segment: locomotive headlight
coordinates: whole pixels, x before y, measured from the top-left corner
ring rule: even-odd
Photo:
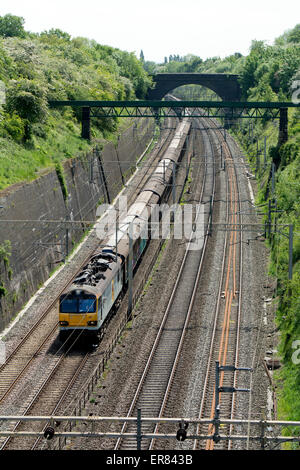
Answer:
[[[69,322],[67,321],[61,321],[59,322],[61,326],[68,326],[69,324]]]
[[[88,325],[91,326],[96,326],[97,325],[97,321],[88,321]]]

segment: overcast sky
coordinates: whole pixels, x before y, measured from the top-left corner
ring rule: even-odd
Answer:
[[[0,0],[0,16],[10,13],[25,18],[25,29],[34,32],[40,32],[54,28],[58,28],[69,33],[72,37],[83,36],[95,40],[99,43],[108,45],[136,53],[138,57],[142,48],[146,60],[163,62],[165,56],[176,54],[183,56],[190,53],[204,58],[216,56],[224,57],[237,52],[248,54],[252,39],[265,40],[270,43],[285,31],[294,27],[300,20],[300,1],[294,0],[150,0]]]

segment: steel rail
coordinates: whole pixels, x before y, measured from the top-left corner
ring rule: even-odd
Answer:
[[[38,328],[40,325],[44,326],[44,321],[47,316],[51,312],[58,300],[59,296],[72,281],[75,278],[76,274],[70,278],[72,279],[65,283],[62,289],[60,289],[59,293],[56,297],[46,309],[42,315],[35,323],[7,359],[6,363],[1,366],[0,372],[4,370],[11,361],[16,358],[16,354],[19,352],[26,342]],[[54,333],[58,325],[57,321],[54,326],[44,340],[32,354],[30,358],[22,368],[18,372],[0,399],[0,402],[5,399],[20,380],[49,339]],[[166,148],[169,144],[175,129],[168,127],[168,131],[161,144],[153,160],[158,161],[164,153]],[[142,175],[142,180],[146,185],[146,181],[149,177],[149,168],[146,167],[146,171]],[[91,255],[89,254],[81,265],[84,266],[89,259]],[[132,200],[136,197],[134,192],[129,199]],[[7,446],[6,440],[1,449]],[[141,167],[140,171],[143,171]]]
[[[54,368],[44,382],[34,397],[32,401],[28,406],[25,412],[25,414],[29,413],[33,406],[37,403],[40,396],[43,393],[50,381],[57,372],[58,369],[61,365],[64,359],[67,359],[70,351],[76,342],[76,339],[72,344],[70,348],[64,353],[56,364]],[[75,372],[68,382],[67,388],[64,389],[62,394],[58,401],[55,405],[51,413],[51,415],[55,413],[74,384],[79,375],[87,361],[89,357],[90,353],[87,353],[79,363],[76,367]],[[8,445],[12,437],[9,437],[4,443],[1,448],[1,450],[5,449]],[[32,451],[37,447],[39,443],[41,438],[39,437],[34,443],[31,448]],[[19,421],[13,430],[16,430],[21,423]],[[43,432],[47,426],[46,424],[43,429]],[[162,152],[160,150],[159,154]]]
[[[222,288],[224,277],[225,267],[226,253],[228,241],[228,232],[225,232],[225,239],[223,251],[222,262],[222,266],[217,298],[217,302],[216,306],[215,311],[216,312],[214,322],[212,334],[212,338],[210,344],[211,344],[209,353],[207,371],[205,377],[202,398],[200,405],[199,418],[203,415],[205,400],[205,396],[208,385],[209,375],[209,365],[212,359],[214,344],[213,340],[215,336],[217,325],[218,316],[217,318],[217,312],[219,312],[221,299]],[[226,218],[228,221],[229,217],[228,190],[228,180],[227,182],[226,200],[227,202],[226,206],[227,208]],[[200,429],[198,424],[196,434],[200,434]],[[197,441],[195,441],[194,446],[194,451],[197,447]]]
[[[60,406],[63,402],[67,395],[69,393],[80,374],[89,357],[90,353],[87,353],[84,357],[82,361],[80,363],[75,373],[69,382],[66,389],[63,392],[59,400],[52,410],[51,415],[53,415],[56,413]],[[42,438],[38,438],[34,443],[31,448],[31,450],[35,450],[38,446]],[[46,423],[41,431],[44,432],[49,423]]]
[[[32,356],[25,365],[18,371],[17,369],[17,375],[9,385],[5,391],[0,397],[0,403],[5,400],[5,399],[9,394],[17,383],[19,382],[21,378],[34,360],[36,359],[36,357],[42,350],[52,336],[53,336],[57,329],[57,323],[56,321],[54,326],[46,336],[45,338],[38,348],[33,354]],[[1,372],[0,370],[1,384],[1,389],[3,384],[4,378],[1,377]],[[11,379],[11,375],[9,375],[9,379]],[[15,359],[15,356],[12,357]],[[10,362],[12,359],[11,357]]]
[[[26,416],[38,402],[42,394],[45,390],[63,362],[68,356],[70,352],[76,343],[76,339],[67,350],[63,354],[59,359],[53,368],[45,379],[40,387],[31,400],[24,413]],[[67,388],[63,390],[63,392],[61,396],[53,409],[52,414],[56,411],[56,407],[60,404],[62,400],[70,389],[75,381],[87,360],[91,352],[87,352],[80,360],[78,366],[76,366],[75,372],[70,378],[68,382]],[[8,437],[1,446],[0,450],[3,450],[11,443],[12,437]],[[14,428],[14,432],[21,426],[21,421],[18,421]]]
[[[241,201],[239,197],[238,204],[239,219],[241,226],[240,238],[239,249],[239,300],[237,321],[236,338],[236,350],[234,364],[235,368],[237,368],[239,364],[240,333],[241,323],[242,305],[243,267],[243,232],[242,228],[243,216],[241,209]],[[234,393],[232,399],[232,404],[230,414],[230,419],[233,419],[235,411],[236,403],[236,396]],[[239,184],[236,166],[234,164],[235,177],[237,189],[237,193],[240,194]],[[234,371],[233,387],[236,388],[237,386],[237,382],[238,372]],[[231,423],[229,430],[229,435],[232,436],[234,427]],[[232,440],[229,440],[228,445],[228,450],[232,450]],[[231,149],[228,144],[228,148],[231,154],[232,155]],[[237,245],[235,243],[234,247]]]
[[[71,348],[59,359],[59,360],[50,374],[36,394],[34,398],[26,409],[25,414],[28,413],[44,390],[49,383],[52,377],[56,372],[63,359],[67,357],[67,355]],[[58,402],[55,406],[52,414],[54,413],[62,402],[64,398],[73,385],[89,356],[89,352],[79,364],[76,368],[75,374],[70,379],[67,386]],[[165,151],[165,147],[168,147],[170,139],[172,138],[172,132],[169,131],[168,134],[163,143],[160,147],[156,156],[154,160],[159,160],[161,156]],[[9,443],[11,438],[8,438],[4,443],[1,448],[1,450],[5,448]],[[149,171],[148,168],[142,178],[142,180],[149,177],[148,173]],[[38,445],[38,439],[33,445],[32,449]],[[20,424],[20,422],[16,424],[15,430]],[[48,308],[48,312],[53,305],[53,304]],[[135,197],[134,193],[131,197],[131,199]],[[83,264],[82,265],[86,264],[86,260]],[[86,258],[89,259],[90,255]],[[39,320],[35,323],[38,324]],[[69,285],[69,281],[68,283],[65,285]],[[15,383],[18,381],[16,379]]]
[[[219,359],[224,365],[226,360],[228,347],[230,318],[232,301],[236,291],[235,282],[235,247],[236,239],[232,230],[228,241],[229,233],[226,233],[223,252],[222,267],[222,272],[220,277],[217,300],[215,311],[214,323],[212,333],[210,350],[209,353],[202,397],[200,405],[199,417],[203,416],[204,406],[206,405],[208,390],[208,386],[210,378],[212,363],[211,365],[217,334],[217,325],[219,320],[221,296],[223,284],[225,280],[225,289],[224,294],[226,299],[224,317],[221,335],[219,342]],[[227,168],[228,177],[227,182],[227,195],[226,199],[227,203],[227,222],[229,219],[229,207],[231,210],[231,215],[233,224],[237,222],[236,217],[237,210],[233,210],[233,200],[236,207],[237,202],[236,187],[232,183],[232,170]],[[229,292],[228,288],[231,271],[233,271],[233,290]],[[214,416],[215,397],[214,392],[211,404],[211,416]],[[206,448],[212,449],[213,441],[208,441]],[[194,450],[199,446],[198,441],[194,441]],[[225,266],[227,258],[227,270],[225,279]],[[221,376],[221,384],[223,381],[224,372]],[[230,157],[228,148],[225,153]],[[198,425],[197,430],[198,435],[200,431]],[[212,433],[212,426],[209,431]],[[233,268],[230,267],[233,262]],[[230,201],[229,198],[229,191],[230,193]],[[229,241],[229,251],[228,248],[228,243]],[[233,192],[235,195],[233,199]],[[234,249],[232,250],[233,243]]]
[[[21,362],[18,363],[18,358],[17,354],[21,351],[22,347],[26,347],[26,343],[38,329],[40,326],[44,331],[45,320],[51,313],[55,306],[61,294],[72,282],[75,278],[77,274],[75,274],[63,284],[55,298],[46,308],[45,310],[7,358],[5,363],[0,366],[0,379],[3,372],[5,375],[5,371],[12,360],[16,361],[17,365],[12,374],[12,372],[8,370],[10,382],[0,397],[0,403],[7,397],[18,383],[25,373],[36,359],[38,355],[45,345],[54,334],[54,333],[59,323],[57,320],[54,325],[38,347],[34,349],[29,358],[25,363]],[[173,128],[168,128],[167,134],[159,148],[153,162],[158,161],[164,153],[167,146],[173,135]],[[142,183],[145,185],[150,175],[148,175],[149,171],[149,167],[146,167],[147,171],[142,176]],[[89,254],[81,264],[81,268],[87,263],[94,251],[90,254]],[[137,196],[133,193],[130,198],[130,202]],[[140,167],[139,171],[143,171],[143,167]],[[1,385],[3,385],[3,378],[1,381]],[[101,240],[98,241],[101,245]]]
[[[131,416],[135,408],[142,391],[145,381],[148,376],[151,366],[152,366],[154,357],[160,343],[166,323],[169,318],[170,311],[173,304],[174,300],[180,281],[182,281],[182,274],[187,262],[189,252],[187,249],[186,251],[180,267],[169,301],[161,322],[160,327],[151,350],[145,367],[129,409],[127,416]],[[174,376],[177,361],[179,356],[178,351],[182,346],[185,333],[185,329],[188,322],[187,317],[191,312],[192,308],[191,303],[195,297],[193,296],[189,301],[189,305],[181,334],[179,340],[176,344],[176,348],[172,343],[172,347],[178,352],[175,354],[175,362],[172,363],[167,387],[164,393],[164,396],[162,402],[162,407],[163,407],[172,381],[171,376]],[[201,192],[200,201],[202,200],[205,188],[206,178],[206,171],[204,176]],[[115,449],[119,449],[122,444],[122,437],[120,437],[115,444]],[[125,422],[120,433],[123,434],[128,426]],[[190,244],[194,233],[191,233],[189,243]],[[196,292],[194,288],[192,292]],[[199,272],[199,266],[198,268],[198,274]],[[207,237],[207,231],[206,236]]]
[[[229,259],[228,263],[225,290],[226,301],[228,298],[226,294],[230,292],[228,288],[229,284],[229,280],[231,269],[231,262],[232,264],[232,283],[233,285],[227,305],[227,313],[225,308],[225,314],[224,327],[226,331],[225,341],[223,337],[224,344],[220,343],[219,362],[225,365],[227,356],[229,337],[229,325],[231,313],[232,301],[236,294],[236,244],[237,232],[231,232],[230,241]],[[237,224],[237,212],[240,216],[240,198],[238,198],[237,173],[234,164],[233,158],[228,145],[225,148],[228,156],[232,163],[233,164],[229,167],[230,189],[231,196],[230,203],[232,222]],[[237,324],[240,325],[241,301],[241,284],[239,288],[238,309]],[[237,327],[235,342],[235,362],[238,357],[238,342],[239,336]],[[213,440],[207,441],[206,449],[213,450],[215,445]],[[242,279],[241,274],[241,257],[239,257],[239,261],[240,283]],[[222,372],[220,378],[220,386],[222,386],[224,377],[224,372]],[[233,411],[233,402],[234,394],[231,398],[231,414]],[[211,417],[213,417],[214,411],[214,400],[213,402],[211,412]],[[241,252],[241,241],[240,244],[240,254]],[[237,210],[237,205],[239,205],[239,210]],[[221,402],[221,392],[219,396]],[[220,358],[223,354],[223,360]],[[234,208],[233,205],[233,200],[234,202]],[[234,377],[236,378],[236,373]]]
[[[202,274],[203,266],[207,245],[208,240],[208,236],[210,232],[209,228],[212,221],[212,212],[211,212],[208,219],[206,231],[204,244],[198,269],[194,286],[187,314],[182,333],[179,345],[177,351],[175,359],[171,372],[169,380],[165,394],[159,413],[158,418],[162,418],[163,414],[165,410],[175,375],[178,363],[184,342],[185,336],[190,318],[192,312],[201,274]],[[214,176],[213,180],[212,199],[212,207],[213,207],[215,195],[215,162],[213,159]],[[155,439],[153,438],[150,443],[149,450],[152,450],[155,444]],[[155,429],[152,433],[156,434],[159,428],[159,424],[156,424]],[[203,184],[199,203],[202,199],[204,189],[204,184]],[[210,141],[211,149],[213,145],[210,139]]]

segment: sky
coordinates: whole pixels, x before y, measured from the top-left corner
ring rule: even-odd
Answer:
[[[138,58],[142,49],[146,60],[162,63],[167,56],[193,54],[203,59],[216,56],[224,57],[240,51],[243,55],[248,54],[252,40],[264,40],[271,45],[274,39],[300,22],[300,2],[295,0],[180,0],[10,0],[0,0],[0,16],[10,13],[25,18],[25,31],[40,32],[54,28],[58,28],[69,33],[73,37],[80,36],[95,40],[99,43],[136,53]]]

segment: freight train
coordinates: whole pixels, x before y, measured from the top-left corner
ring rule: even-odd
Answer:
[[[59,307],[59,336],[63,342],[72,331],[78,330],[87,334],[90,339],[94,340],[98,338],[111,313],[128,287],[129,271],[129,234],[136,222],[139,226],[139,235],[132,234],[132,266],[133,274],[146,248],[149,237],[149,233],[143,239],[143,230],[149,230],[153,204],[160,204],[170,188],[170,183],[172,179],[173,165],[180,160],[183,147],[190,129],[190,119],[184,118],[179,124],[164,157],[158,164],[148,181],[134,203],[129,209],[126,216],[121,219],[118,231],[101,241],[101,246],[91,257],[87,263],[78,273],[71,284],[60,296]]]

